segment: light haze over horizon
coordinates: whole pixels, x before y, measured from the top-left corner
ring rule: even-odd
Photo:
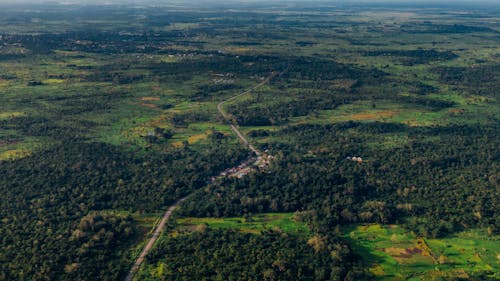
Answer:
[[[195,2],[202,3],[264,3],[279,2],[283,3],[292,2],[296,3],[307,2],[341,3],[363,3],[367,2],[376,3],[386,3],[409,4],[426,3],[430,4],[434,3],[439,4],[461,4],[465,3],[472,4],[500,4],[498,0],[422,0],[344,0],[270,0],[172,0],[97,0],[24,0],[0,0],[0,4],[22,4],[20,3],[29,4],[31,3],[36,4],[43,4],[47,3],[54,4],[58,3],[63,4],[111,4],[140,3],[144,4],[151,3],[163,3],[167,4],[172,3],[191,3]]]

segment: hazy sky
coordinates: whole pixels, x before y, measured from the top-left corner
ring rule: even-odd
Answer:
[[[172,2],[221,2],[219,3],[228,2],[247,2],[245,3],[254,2],[290,2],[290,0],[183,0],[162,0],[164,1],[158,0],[151,1],[145,0],[0,0],[0,3],[42,3],[46,2],[57,3],[104,3],[102,2],[130,3],[139,2],[137,3],[158,2],[163,2],[167,3]],[[408,3],[423,2],[434,3],[438,2],[443,3],[461,3],[465,2],[474,3],[496,3],[500,2],[499,0],[296,0],[293,2],[304,2],[308,1],[319,2],[387,2]]]
[[[195,2],[200,3],[236,3],[240,2],[245,3],[262,3],[279,2],[284,3],[297,2],[301,3],[306,2],[318,2],[341,3],[358,3],[362,2],[383,3],[395,3],[402,4],[400,3],[415,4],[419,3],[440,4],[454,4],[452,3],[462,4],[466,3],[480,5],[481,3],[488,4],[496,4],[500,5],[500,0],[0,0],[0,4],[19,4],[34,3],[38,4],[45,3],[84,4],[110,4],[115,3],[119,4],[128,3],[134,4],[135,3],[139,4],[156,3],[163,3],[167,4],[172,3],[191,3]]]

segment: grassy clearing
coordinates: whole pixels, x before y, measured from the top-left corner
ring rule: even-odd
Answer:
[[[18,148],[17,149],[13,149],[1,151],[0,154],[0,160],[12,160],[25,157],[31,154],[31,151],[26,149]]]
[[[12,160],[22,158],[31,155],[35,151],[51,143],[42,138],[26,137],[21,139],[12,141],[4,141],[0,140],[0,160]],[[0,133],[0,138],[2,135]]]
[[[500,268],[500,238],[497,236],[490,236],[483,230],[475,230],[460,233],[443,239],[429,239],[427,243],[437,255],[444,255],[446,258],[446,264],[452,268],[457,266],[467,268],[473,271],[496,271],[499,278]]]
[[[206,225],[211,228],[226,229],[236,229],[242,232],[248,233],[259,234],[264,231],[269,230],[278,231],[301,236],[308,236],[310,233],[306,223],[295,221],[293,213],[268,213],[266,214],[261,214],[253,216],[249,218],[238,217],[232,218],[182,218],[177,220],[180,229],[195,230],[198,225]]]
[[[432,111],[412,105],[399,104],[388,101],[378,101],[374,102],[368,101],[359,101],[351,104],[343,105],[333,110],[323,110],[311,115],[298,117],[290,118],[291,124],[301,124],[305,123],[320,124],[324,124],[337,123],[349,121],[361,121],[365,122],[374,121],[400,123],[412,126],[448,125],[454,123],[463,123],[474,122],[485,118],[478,115],[480,108],[485,112],[494,112],[494,106],[493,102],[488,103],[477,98],[475,99],[471,97],[466,100],[456,95],[448,95],[446,100],[458,101],[458,106],[437,111]],[[472,100],[476,101],[473,104]],[[441,99],[444,99],[441,95]]]
[[[500,268],[499,264],[500,245],[498,236],[490,236],[483,230],[471,230],[463,232],[441,239],[425,239],[418,237],[396,225],[384,226],[376,224],[370,225],[357,225],[344,228],[343,233],[344,237],[350,241],[352,246],[357,253],[361,255],[370,266],[370,271],[377,276],[379,280],[428,280],[438,276],[465,277],[474,272],[488,272],[494,276],[499,276]]]
[[[17,111],[11,112],[7,112],[3,111],[5,112],[0,112],[0,120],[12,118],[17,117],[25,116],[26,114],[23,112],[15,112]]]

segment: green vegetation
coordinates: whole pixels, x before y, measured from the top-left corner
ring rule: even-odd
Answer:
[[[190,230],[196,229],[204,225],[214,229],[234,229],[246,233],[250,233],[259,234],[265,231],[271,230],[277,232],[283,232],[296,235],[307,236],[309,235],[309,230],[304,222],[298,222],[293,213],[268,213],[266,214],[262,214],[251,216],[235,218],[183,218],[176,220],[180,228],[184,228]]]
[[[376,224],[374,225],[366,225],[345,227],[342,231],[345,238],[349,240],[355,252],[362,256],[369,263],[371,272],[380,280],[434,280],[440,277],[461,278],[466,279],[470,276],[480,273],[498,277],[499,268],[498,256],[500,252],[498,236],[493,236],[482,230],[469,230],[457,233],[441,239],[428,239],[416,236],[413,232],[404,229],[395,225],[383,226]]]
[[[258,235],[231,230],[213,229],[209,228],[201,228],[189,235],[163,236],[148,257],[148,262],[142,269],[136,279],[141,280],[216,280],[224,279],[235,280],[341,280],[345,278],[349,280],[357,280],[366,276],[359,267],[347,274],[344,269],[347,265],[351,267],[355,265],[348,249],[337,240],[324,238],[312,238],[307,241],[296,236],[270,231],[266,231]]]
[[[204,5],[179,1],[174,3],[121,5],[0,4],[0,273],[0,280],[122,280],[167,206],[189,194],[138,273],[137,280],[405,280],[498,280],[498,207],[500,127],[500,57],[498,5],[374,4],[315,2],[270,5],[260,1]],[[243,177],[214,177],[246,160],[249,154],[217,111],[217,104],[260,83],[272,73],[278,73],[266,85],[223,105],[233,121],[255,146],[273,157],[268,167]]]

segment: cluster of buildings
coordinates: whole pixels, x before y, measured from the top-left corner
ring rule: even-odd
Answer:
[[[235,167],[230,168],[223,171],[220,175],[224,177],[236,177],[240,178],[248,174],[251,170],[250,165],[254,162],[256,158],[252,157],[250,157],[250,158],[243,162],[239,165]]]
[[[363,161],[362,157],[355,157],[357,156],[350,157],[350,156],[346,158],[348,160],[360,163],[364,162]]]
[[[229,168],[221,172],[219,176],[224,177],[231,177],[242,178],[250,173],[255,170],[254,167],[255,166],[261,171],[265,171],[274,157],[266,153],[257,157],[251,157],[246,160],[239,165],[235,167]],[[216,177],[212,177],[209,181],[214,182],[216,179]]]
[[[236,81],[233,79],[224,79],[221,78],[217,79],[212,79],[212,82],[215,84],[232,84]]]
[[[269,165],[270,163],[274,158],[275,157],[266,153],[264,155],[260,156],[257,162],[256,163],[257,166],[261,171],[266,169]]]

